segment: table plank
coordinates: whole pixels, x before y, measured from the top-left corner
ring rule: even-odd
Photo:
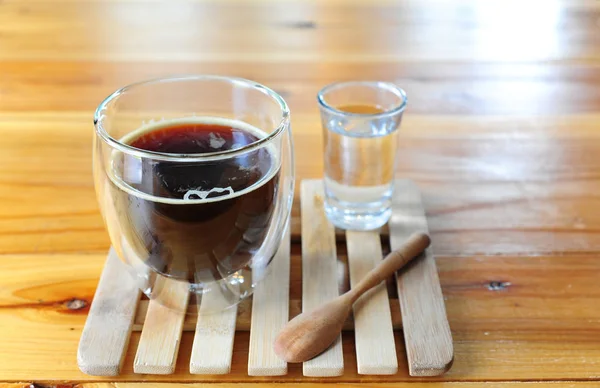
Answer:
[[[433,240],[434,255],[559,254],[565,252],[580,253],[600,251],[600,213],[596,211],[600,206],[600,179],[588,181],[575,181],[528,183],[509,182],[487,183],[423,182],[419,184],[422,190]],[[55,202],[48,205],[40,205],[46,214],[38,214],[29,202],[23,202],[23,197],[35,197],[31,190],[22,196],[15,185],[4,185],[0,182],[0,195],[12,203],[0,216],[0,253],[7,254],[101,252],[108,250],[109,241],[100,216],[95,212],[96,206],[93,188],[81,189],[45,187],[39,192],[53,197]],[[294,208],[292,222],[292,233],[297,242],[300,230],[299,209]],[[68,206],[72,211],[65,213],[63,209]]]
[[[431,60],[470,61],[500,61],[509,62],[592,59],[598,61],[600,56],[596,50],[597,38],[595,21],[600,13],[600,7],[593,1],[556,1],[550,6],[542,7],[536,2],[505,1],[501,6],[492,6],[474,1],[460,1],[460,13],[456,6],[431,0],[417,3],[387,1],[322,3],[315,0],[306,3],[297,1],[278,3],[272,1],[251,3],[241,2],[192,1],[178,7],[139,1],[82,2],[64,1],[32,1],[25,6],[17,0],[5,1],[0,18],[3,48],[0,52],[0,60],[31,60],[36,58],[82,60],[189,60],[204,58],[232,61],[248,61],[265,60],[273,62],[292,59],[298,62],[323,59],[326,55],[348,62],[382,60],[426,61]],[[511,17],[511,30],[506,30],[505,19]],[[569,27],[557,31],[558,22]],[[531,19],[536,20],[535,28],[531,28]],[[200,35],[211,39],[197,39]]]
[[[559,252],[598,252],[600,248],[600,213],[592,210],[600,206],[600,162],[595,161],[600,133],[597,129],[600,114],[571,116],[567,118],[438,116],[408,115],[403,125],[401,153],[397,175],[417,181],[422,191],[433,238],[435,254],[532,254]],[[0,254],[91,252],[106,251],[110,244],[97,208],[91,173],[91,128],[88,115],[79,113],[40,113],[32,114],[0,114],[0,135],[9,152],[0,153],[0,196],[4,205],[0,207]],[[299,114],[294,124],[294,139],[297,150],[308,149],[321,135],[317,116]],[[321,176],[322,156],[297,151],[297,178],[317,177]],[[300,230],[298,201],[296,201],[292,223],[292,235],[298,236]]]
[[[509,381],[514,379],[527,381],[552,380],[590,380],[597,372],[597,361],[600,356],[599,342],[590,338],[596,336],[591,332],[583,332],[577,335],[558,333],[541,334],[537,332],[525,333],[515,331],[482,333],[455,333],[455,363],[444,379],[450,381],[485,381],[492,380]],[[21,352],[28,348],[27,353],[3,366],[3,379],[22,381],[95,381],[108,379],[85,375],[73,367],[74,352],[70,347],[71,341],[76,348],[78,333],[73,334],[72,339],[65,335],[66,331],[47,330],[48,325],[41,325],[46,331],[43,336],[34,335],[32,340],[37,340],[38,344],[27,345],[28,341],[21,339]],[[344,332],[343,337],[344,355],[346,359],[344,376],[327,379],[332,382],[378,382],[415,381],[415,377],[409,377],[406,368],[406,357],[401,346],[397,347],[399,366],[399,373],[392,376],[373,376],[357,375],[356,369],[354,341],[352,333]],[[193,333],[185,332],[182,337],[179,360],[173,375],[154,375],[145,379],[153,381],[219,382],[219,377],[208,375],[189,375],[189,361]],[[265,377],[247,377],[248,332],[238,332],[234,348],[232,369],[226,380],[233,382],[268,381]],[[300,365],[289,366],[288,375],[279,377],[277,382],[316,382],[320,379],[303,376]],[[123,381],[140,381],[140,375],[133,373],[133,353],[127,354],[121,376],[110,380]],[[139,340],[139,333],[132,333],[131,343],[135,345]],[[403,337],[397,331],[395,339],[396,344],[403,344]],[[23,325],[22,330],[35,330],[31,325]],[[27,361],[30,366],[18,365],[19,361]],[[37,369],[32,372],[31,365]],[[12,320],[12,324],[20,322]]]
[[[600,303],[600,285],[597,280],[600,264],[596,255],[566,255],[529,257],[513,256],[437,257],[437,263],[449,319],[455,342],[455,364],[445,379],[452,381],[507,381],[515,379],[531,381],[563,379],[586,380],[596,375],[600,353],[600,342],[595,329],[600,321],[600,311],[588,307]],[[0,355],[0,377],[14,381],[95,381],[99,379],[82,374],[77,368],[75,359],[79,338],[105,257],[105,252],[100,254],[60,255],[0,255],[0,285],[0,340],[4,350]],[[343,332],[345,375],[333,380],[346,382],[413,381],[408,375],[402,335],[396,330],[395,337],[399,366],[398,375],[373,377],[357,374],[353,332]],[[184,332],[174,376],[151,376],[152,380],[166,380],[217,382],[218,377],[189,375],[189,363],[194,332]],[[264,382],[269,378],[247,378],[249,332],[237,332],[233,354],[232,374],[227,375],[228,381],[243,382],[247,381]],[[298,302],[301,296],[300,268],[301,262],[299,248],[296,243],[292,248],[290,297]],[[141,376],[131,373],[140,332],[134,332],[119,381],[137,381]],[[278,381],[318,381],[303,377],[301,365],[289,365],[289,375],[278,377]],[[340,244],[338,252],[343,268],[347,266],[346,250]],[[248,306],[240,306],[242,312],[248,321]],[[63,264],[48,267],[46,263],[59,261]],[[299,303],[293,302],[294,312],[299,313]],[[74,300],[82,300],[83,304],[68,304]],[[21,265],[24,260],[31,268]]]
[[[527,63],[505,64],[500,62],[484,63],[460,63],[432,61],[414,63],[380,60],[363,63],[349,63],[343,60],[329,57],[300,63],[291,59],[274,63],[265,59],[242,64],[237,61],[212,60],[172,61],[74,61],[56,60],[41,66],[36,62],[17,60],[0,61],[0,72],[5,75],[0,81],[0,88],[3,92],[1,110],[6,112],[41,111],[67,112],[78,111],[87,114],[85,124],[89,126],[89,117],[101,100],[118,88],[130,83],[171,73],[181,74],[202,72],[240,76],[264,83],[283,95],[292,109],[294,121],[298,112],[317,112],[316,92],[326,84],[340,80],[363,79],[380,79],[396,82],[406,90],[410,100],[407,119],[414,115],[529,115],[533,113],[555,116],[558,121],[566,121],[562,114],[595,114],[600,103],[600,92],[595,86],[600,80],[600,63]],[[536,119],[548,121],[542,116]]]

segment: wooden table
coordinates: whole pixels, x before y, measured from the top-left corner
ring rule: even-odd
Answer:
[[[119,388],[133,388],[139,381],[221,382],[210,387],[237,387],[236,382],[252,382],[258,388],[274,381],[308,383],[301,387],[319,387],[321,382],[364,382],[373,387],[450,388],[520,388],[524,387],[589,388],[600,386],[600,93],[600,2],[592,0],[457,1],[452,5],[435,1],[351,0],[255,0],[153,2],[142,0],[1,0],[0,5],[0,381],[57,385],[119,382]],[[91,174],[92,111],[102,98],[125,83],[173,73],[211,73],[247,77],[268,85],[283,95],[291,106],[296,150],[298,180],[322,175],[322,157],[315,150],[321,132],[315,96],[318,89],[332,80],[379,79],[398,82],[409,94],[409,106],[403,123],[398,176],[414,179],[423,190],[455,346],[455,367],[441,379],[408,378],[400,333],[396,334],[401,372],[391,377],[357,376],[351,332],[344,336],[346,375],[328,380],[303,378],[300,366],[291,366],[289,376],[273,379],[246,377],[248,332],[236,336],[233,373],[223,378],[193,376],[186,373],[193,333],[184,333],[177,375],[164,377],[132,375],[134,345],[128,354],[123,375],[118,378],[97,378],[81,374],[76,365],[77,344],[109,244],[96,204]],[[293,268],[299,269],[300,244],[293,244]],[[298,300],[302,289],[296,276],[290,294]]]

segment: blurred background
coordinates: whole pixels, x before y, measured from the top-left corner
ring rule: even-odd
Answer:
[[[142,1],[136,0],[83,1],[5,0],[0,3],[0,194],[5,203],[0,210],[0,253],[105,250],[109,243],[96,207],[91,176],[92,112],[109,93],[131,82],[172,74],[196,73],[229,75],[250,78],[275,89],[288,101],[292,112],[292,126],[296,137],[297,179],[321,177],[322,155],[306,151],[322,140],[315,94],[326,83],[352,79],[377,79],[395,82],[406,90],[410,100],[403,124],[399,176],[415,179],[425,184],[455,183],[443,200],[450,200],[456,191],[491,190],[472,183],[485,181],[504,185],[491,191],[504,191],[509,198],[520,195],[518,182],[546,181],[567,177],[584,179],[595,173],[594,150],[580,136],[591,136],[598,128],[590,115],[600,105],[600,6],[591,0],[465,1],[319,1],[265,0],[250,2],[239,0]],[[532,220],[515,220],[510,209],[493,222],[508,225],[527,223]],[[540,188],[533,191],[569,190],[567,181],[559,188]],[[563,149],[553,149],[557,143],[578,151],[566,154]],[[433,193],[426,198],[433,206],[438,199]]]

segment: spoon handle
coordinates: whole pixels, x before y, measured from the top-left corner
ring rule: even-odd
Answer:
[[[413,233],[400,248],[391,252],[374,268],[361,280],[358,285],[347,293],[353,303],[364,293],[388,278],[404,266],[423,251],[430,245],[430,239],[428,235],[424,233]]]

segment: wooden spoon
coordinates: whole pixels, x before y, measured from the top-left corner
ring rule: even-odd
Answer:
[[[282,359],[290,363],[307,361],[326,350],[335,340],[341,332],[343,324],[351,310],[353,304],[360,296],[392,275],[429,246],[430,242],[429,235],[422,233],[415,233],[398,249],[392,252],[363,278],[356,287],[310,312],[302,313],[287,323],[277,337],[274,343],[274,351]]]

